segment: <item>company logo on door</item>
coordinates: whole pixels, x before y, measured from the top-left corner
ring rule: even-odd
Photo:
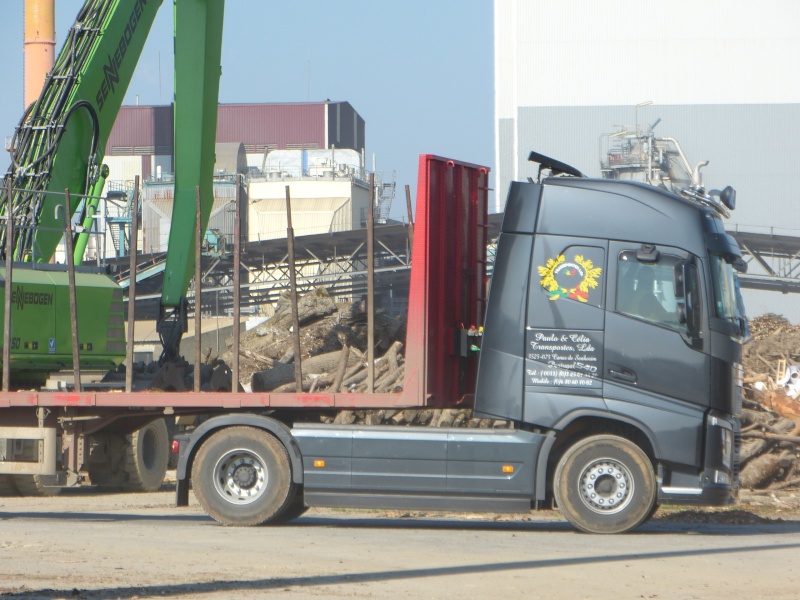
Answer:
[[[543,288],[548,292],[550,301],[564,297],[586,303],[589,298],[590,290],[597,287],[602,268],[594,267],[593,262],[582,255],[574,255],[572,261],[567,261],[565,255],[561,254],[554,259],[548,259],[546,265],[537,267],[541,278],[540,282]]]

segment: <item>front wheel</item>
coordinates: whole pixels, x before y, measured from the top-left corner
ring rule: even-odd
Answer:
[[[294,499],[295,493],[289,457],[284,447],[275,437],[260,429],[242,426],[227,428],[216,433],[203,443],[196,456],[192,470],[192,483],[194,492],[204,510],[214,519],[225,525],[244,526],[262,525],[277,520],[287,509]]]
[[[564,517],[579,530],[590,533],[621,533],[629,531],[644,523],[652,513],[656,498],[656,480],[652,465],[647,455],[637,446],[625,438],[612,435],[600,435],[583,439],[567,450],[559,462],[555,472],[554,491],[557,504]]]

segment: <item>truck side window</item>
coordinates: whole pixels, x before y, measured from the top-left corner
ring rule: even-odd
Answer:
[[[618,259],[618,274],[616,296],[616,308],[618,312],[663,326],[682,331],[686,330],[686,325],[680,323],[679,303],[683,301],[675,296],[674,277],[675,268],[681,259],[675,256],[661,254],[656,262],[638,262],[635,251],[620,252]]]

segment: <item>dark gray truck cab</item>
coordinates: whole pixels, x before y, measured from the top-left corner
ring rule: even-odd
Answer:
[[[740,326],[733,285],[732,266],[741,255],[736,242],[725,233],[720,219],[711,208],[653,187],[637,183],[579,178],[548,178],[541,184],[513,182],[510,190],[492,280],[476,390],[475,411],[481,415],[512,420],[523,426],[555,433],[557,439],[550,465],[559,459],[559,448],[572,443],[574,436],[614,431],[637,443],[657,468],[658,502],[717,505],[733,501],[737,472],[738,415],[741,409]]]

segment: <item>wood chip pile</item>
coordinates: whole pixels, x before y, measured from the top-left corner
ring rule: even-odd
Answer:
[[[768,491],[800,487],[800,411],[799,388],[795,388],[787,375],[795,365],[800,365],[800,326],[793,326],[783,316],[767,314],[751,320],[751,340],[743,346],[744,388],[745,396],[742,420],[741,478],[742,488]]]

